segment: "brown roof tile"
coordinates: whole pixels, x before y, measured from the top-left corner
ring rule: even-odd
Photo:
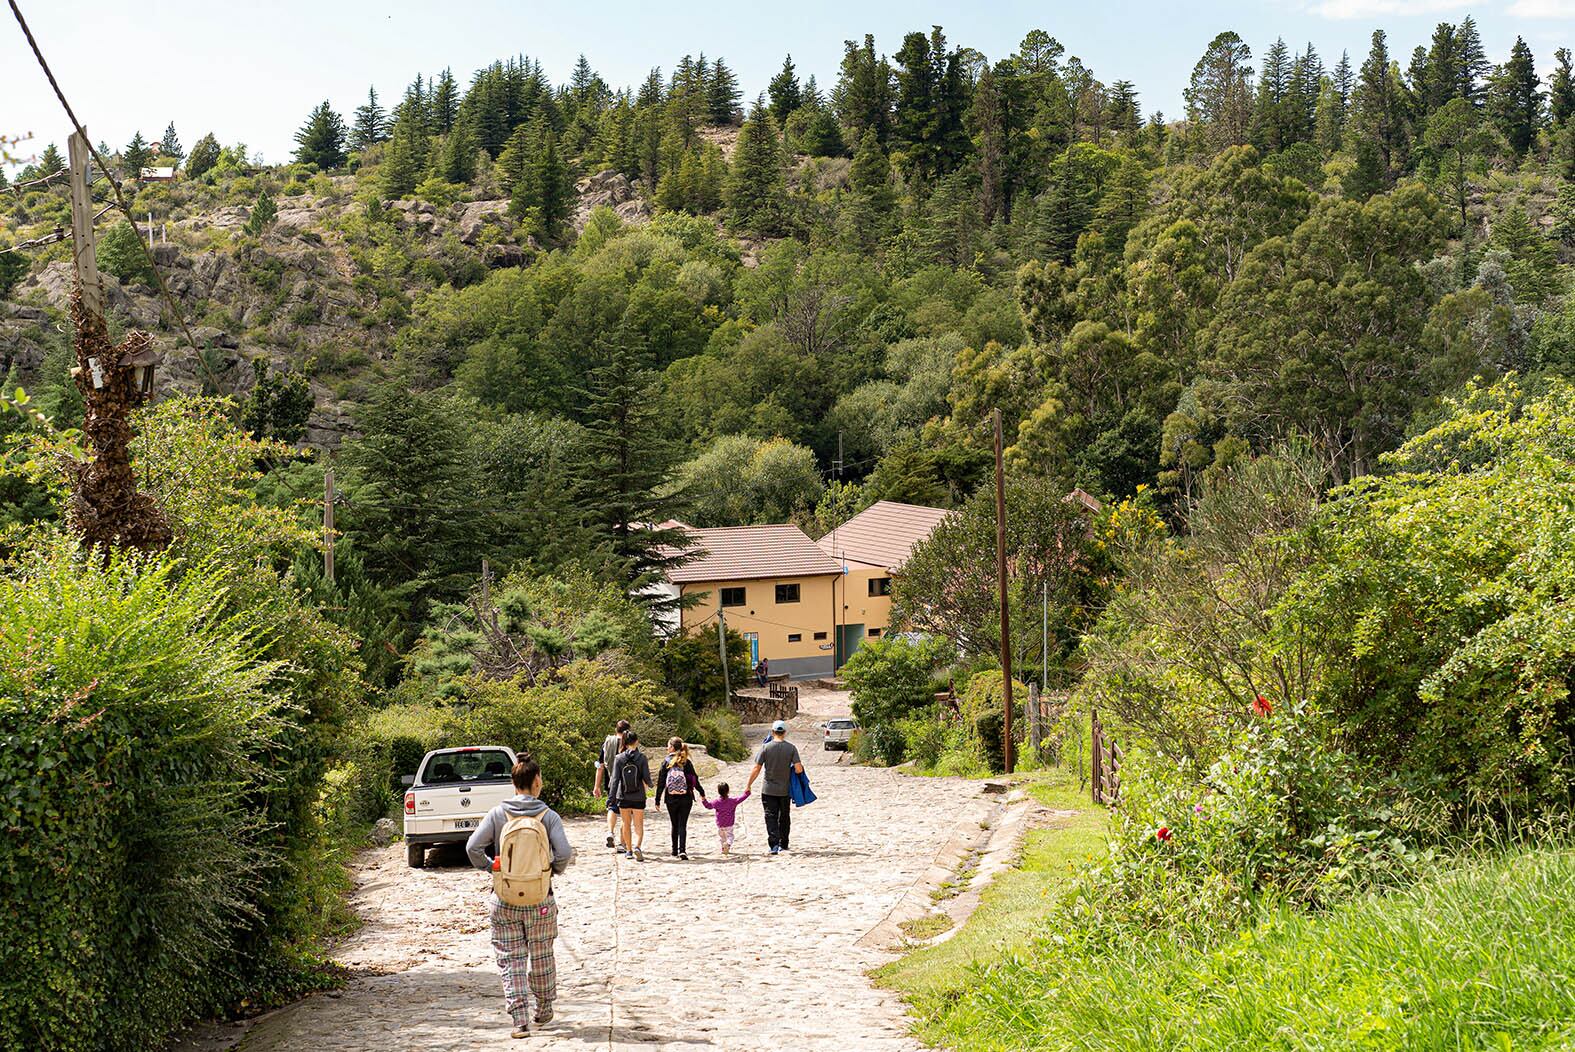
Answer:
[[[668,578],[675,583],[685,583],[840,574],[841,565],[824,552],[795,524],[699,529],[691,530],[693,559],[669,571]]]
[[[822,551],[835,558],[845,557],[852,561],[894,569],[906,562],[914,546],[928,537],[935,527],[952,513],[945,509],[880,500],[817,541]]]

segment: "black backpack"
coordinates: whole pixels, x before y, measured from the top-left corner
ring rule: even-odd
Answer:
[[[621,769],[621,793],[625,796],[633,796],[639,792],[641,785],[641,781],[636,761],[635,761],[632,753],[624,756],[624,765]]]

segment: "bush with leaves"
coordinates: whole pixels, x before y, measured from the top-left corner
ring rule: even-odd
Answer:
[[[126,285],[134,283],[151,286],[157,281],[152,266],[142,242],[142,236],[129,221],[123,220],[108,231],[98,243],[96,259],[99,269],[114,276]]]
[[[8,966],[0,972],[0,1043],[8,1047],[77,1047],[88,1033],[95,1048],[158,1048],[172,1030],[237,998],[252,978],[263,897],[286,890],[277,875],[288,868],[291,845],[273,829],[278,753],[291,748],[290,672],[267,654],[273,627],[258,609],[234,609],[225,570],[113,556],[107,562],[54,539],[21,555],[0,580],[0,737],[8,743],[0,762],[0,819],[9,831],[0,849]]]
[[[896,635],[865,641],[848,659],[840,673],[851,691],[853,716],[864,726],[892,723],[933,704],[935,676],[955,654],[945,641],[937,638]]]

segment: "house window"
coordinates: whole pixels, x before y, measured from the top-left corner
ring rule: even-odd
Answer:
[[[787,637],[788,642],[793,643],[801,642],[802,638],[802,633],[790,633]]]
[[[886,596],[890,595],[891,585],[891,577],[882,577],[880,578],[871,578],[868,582],[868,594],[873,597],[878,596]]]
[[[883,629],[878,628],[872,628],[868,630],[867,635],[872,638],[881,637]]]
[[[722,607],[740,607],[746,605],[746,589],[742,587],[725,587],[720,590],[720,603]]]
[[[797,582],[791,584],[776,584],[775,589],[775,602],[779,604],[800,602],[800,586]]]
[[[828,639],[828,632],[815,632],[813,636],[814,640],[821,641]]]

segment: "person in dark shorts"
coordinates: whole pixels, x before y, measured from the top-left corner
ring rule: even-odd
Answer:
[[[691,759],[687,745],[681,738],[675,737],[669,741],[669,752],[659,770],[656,781],[655,808],[661,810],[664,796],[667,800],[672,842],[672,856],[687,861],[687,826],[696,793],[704,799],[707,793],[699,780]]]
[[[593,796],[600,797],[606,794],[607,833],[606,847],[615,848],[614,835],[617,829],[619,814],[615,795],[611,790],[610,778],[612,764],[623,747],[623,735],[630,730],[629,720],[621,719],[616,724],[615,732],[605,738],[596,762]]]
[[[638,734],[631,729],[624,736],[624,750],[617,755],[612,767],[612,793],[616,795],[621,821],[621,845],[624,853],[643,863],[644,816],[648,789],[653,785],[647,757],[640,751]]]
[[[803,766],[796,746],[786,740],[786,723],[778,719],[772,726],[770,739],[760,750],[745,786],[746,795],[751,789],[757,778],[764,774],[761,796],[770,854],[777,855],[789,848],[791,820],[791,778],[794,771],[803,773]]]

